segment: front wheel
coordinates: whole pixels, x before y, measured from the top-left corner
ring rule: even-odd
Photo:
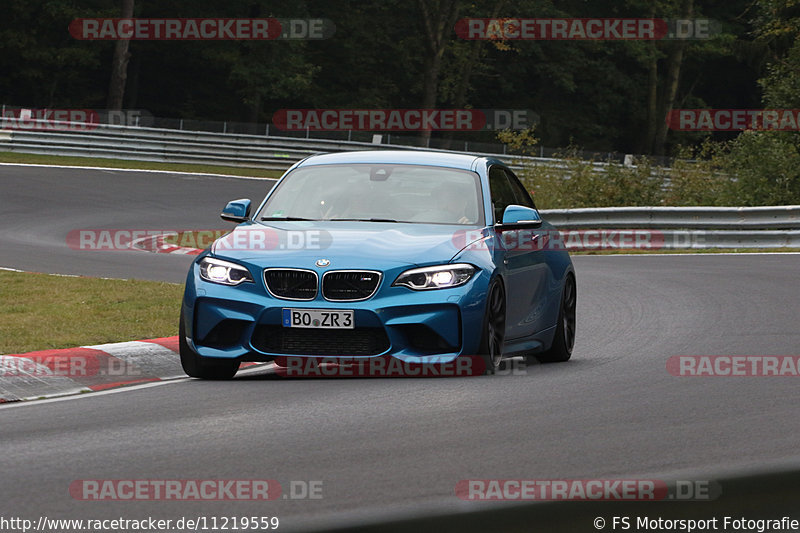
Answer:
[[[558,319],[558,323],[553,342],[550,349],[534,356],[542,363],[561,362],[569,360],[574,346],[576,327],[576,305],[577,299],[575,278],[572,274],[568,274],[564,285]]]
[[[234,360],[228,360],[210,361],[196,353],[188,344],[185,337],[185,332],[183,311],[181,310],[179,329],[179,350],[181,362],[184,371],[188,376],[198,378],[214,380],[227,380],[233,378],[237,372],[239,367],[239,362]]]
[[[484,366],[484,374],[494,374],[499,367],[502,359],[505,330],[505,296],[502,282],[498,279],[494,279],[490,284],[487,293],[486,311],[484,317],[482,335],[480,345],[480,356]]]

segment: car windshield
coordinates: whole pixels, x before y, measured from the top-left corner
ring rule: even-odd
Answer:
[[[257,215],[257,220],[353,220],[412,223],[474,225],[483,224],[480,182],[476,172],[429,166],[407,165],[352,164],[348,165],[319,165],[299,168],[286,176]]]

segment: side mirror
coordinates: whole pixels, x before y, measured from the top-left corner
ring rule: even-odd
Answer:
[[[238,199],[238,200],[229,201],[219,216],[224,220],[239,223],[246,221],[249,217],[251,208],[251,201],[248,199]]]
[[[517,205],[508,205],[504,211],[502,221],[499,225],[500,229],[514,230],[515,229],[535,229],[541,227],[543,222],[537,210],[533,208]]]

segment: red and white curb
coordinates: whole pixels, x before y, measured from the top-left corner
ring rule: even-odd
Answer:
[[[0,403],[43,398],[103,390],[127,385],[186,377],[181,367],[178,353],[178,337],[164,338],[33,352],[0,356]]]
[[[185,378],[178,353],[178,336],[163,338],[62,349],[38,351],[21,354],[0,355],[0,404],[28,400],[50,398],[83,393],[101,391],[131,385]],[[242,363],[241,368],[254,366],[258,363]]]

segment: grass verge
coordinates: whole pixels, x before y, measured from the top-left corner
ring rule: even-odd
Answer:
[[[30,351],[62,348],[163,337],[177,335],[179,311],[183,287],[179,284],[133,280],[116,280],[82,277],[69,277],[43,274],[0,271],[0,338],[0,354],[24,353]]]
[[[129,160],[83,157],[42,155],[11,152],[0,152],[0,162],[7,163],[60,165],[67,166],[82,166],[131,169],[152,170],[218,174],[268,178],[278,178],[284,173],[280,171],[255,168],[208,165],[167,163]]]

